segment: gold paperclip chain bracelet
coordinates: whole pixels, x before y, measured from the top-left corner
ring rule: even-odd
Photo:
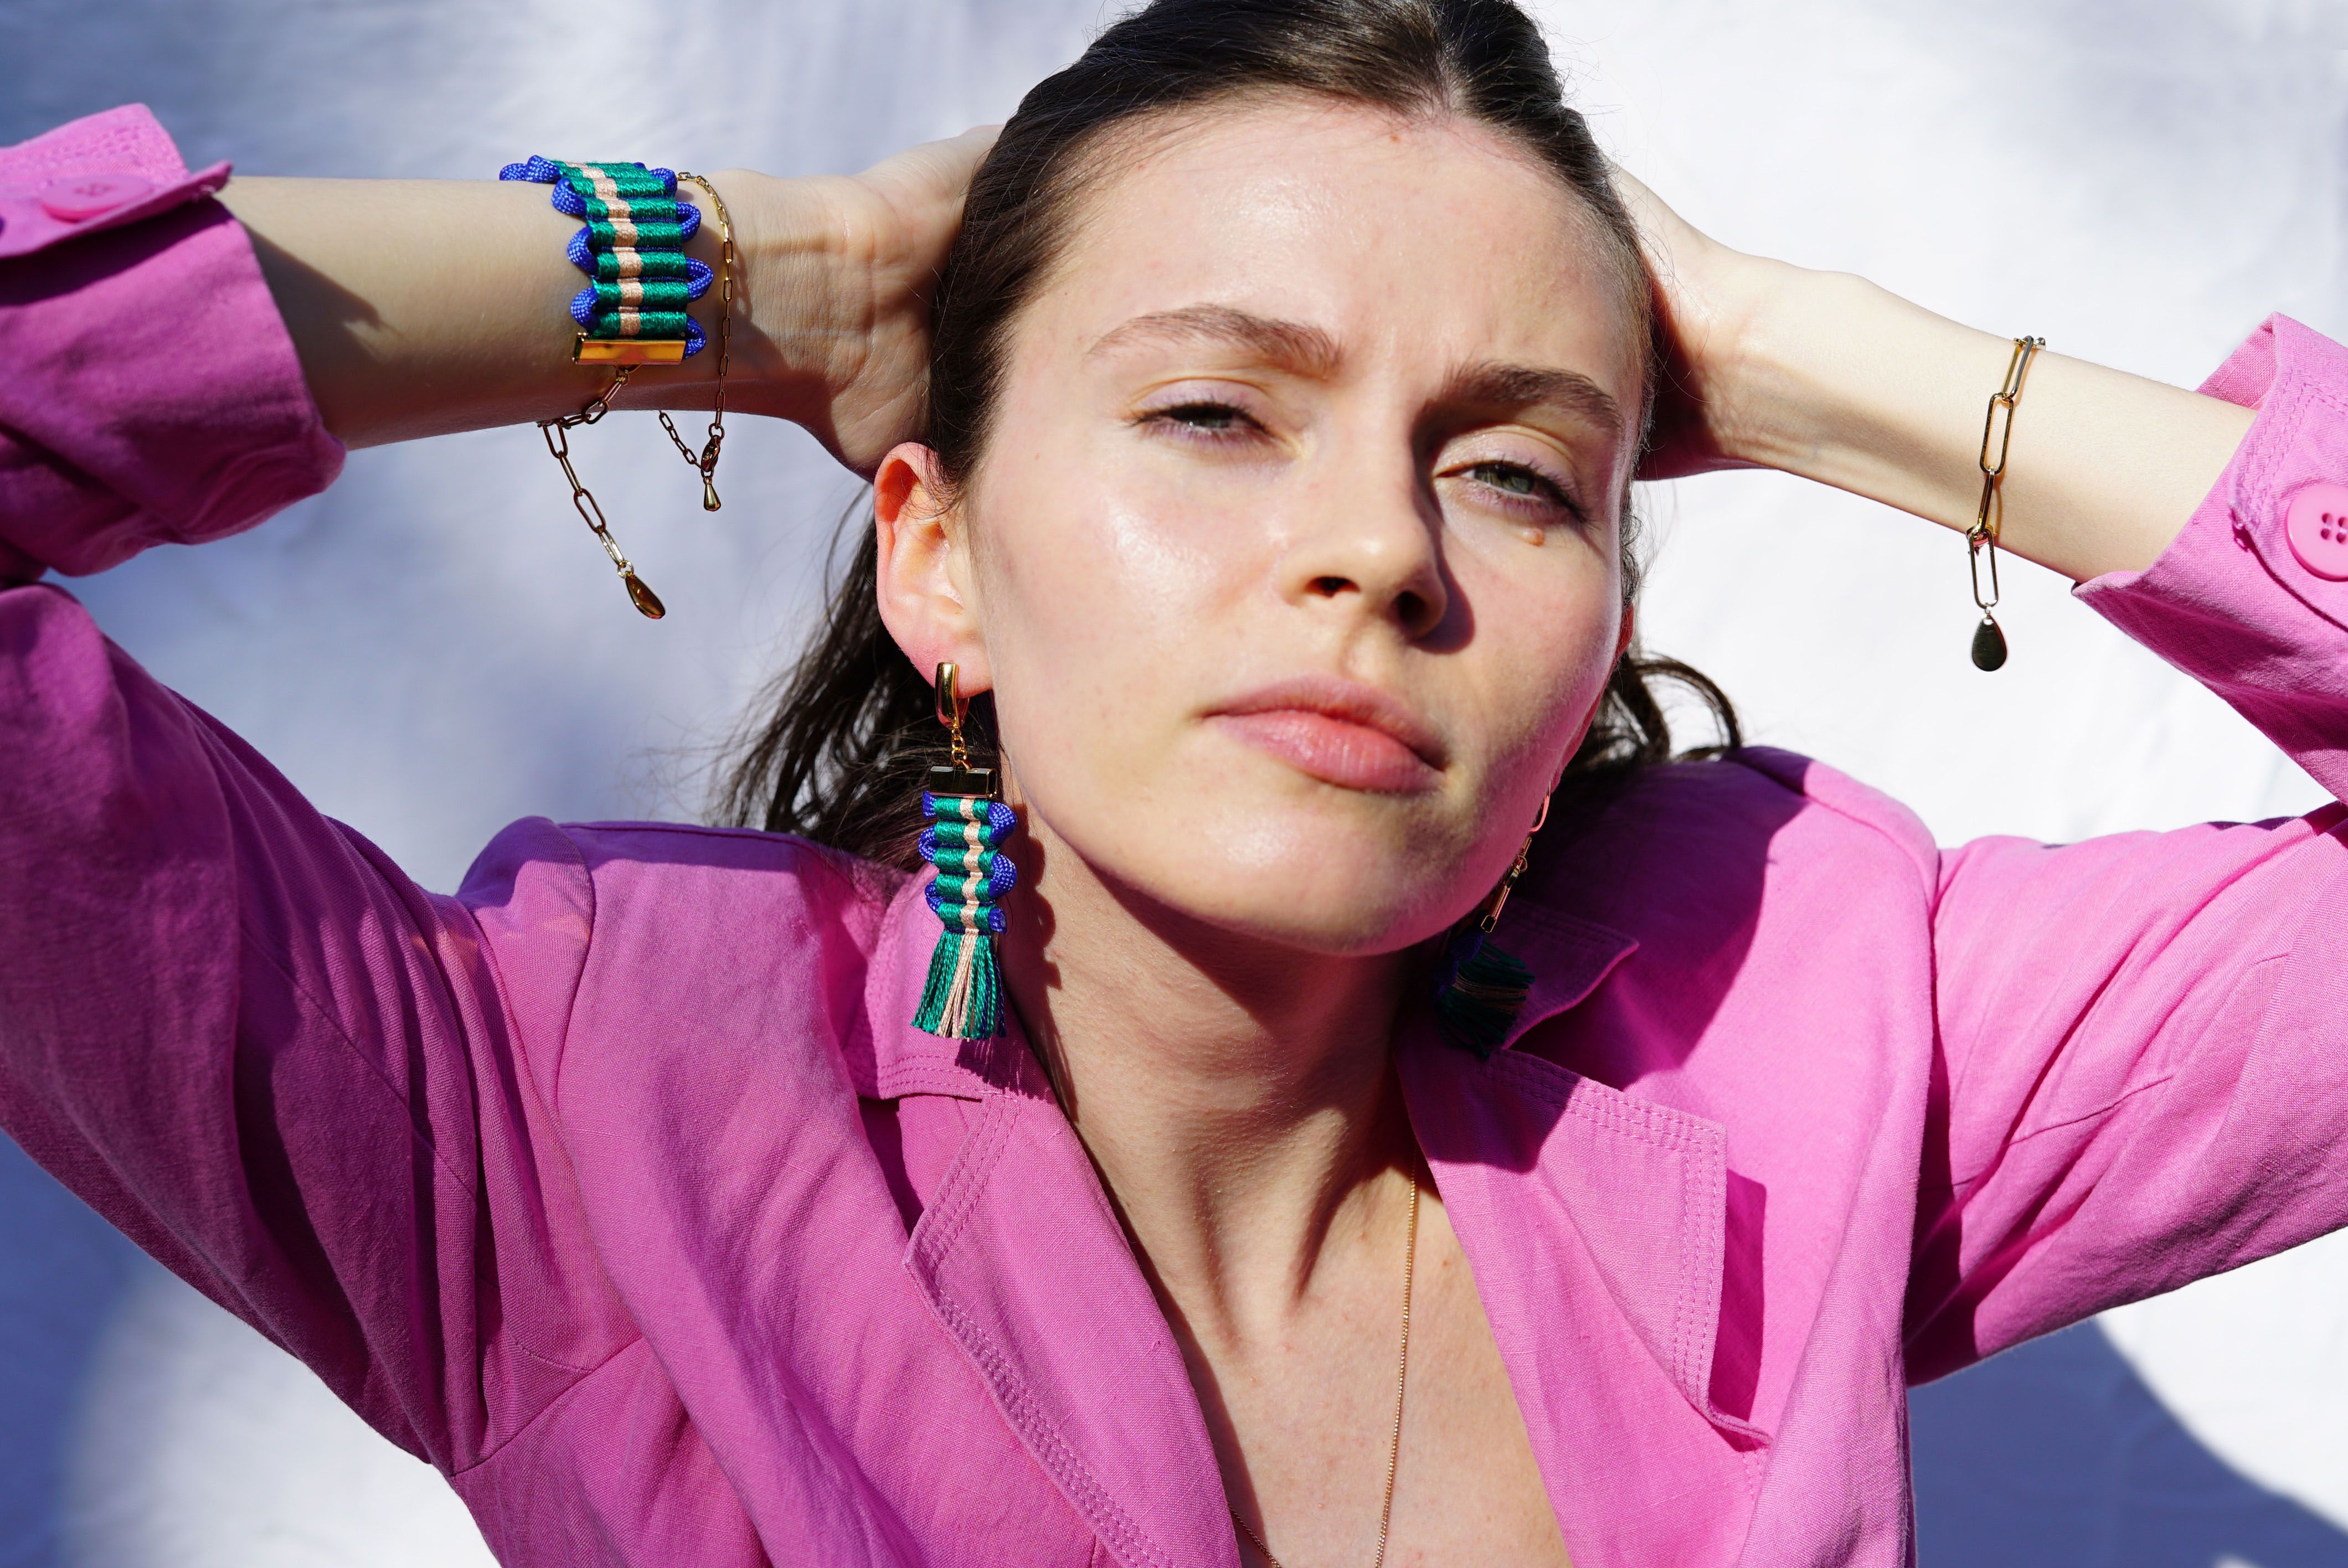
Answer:
[[[646,619],[658,620],[665,614],[664,605],[636,571],[615,541],[595,497],[576,475],[568,450],[568,432],[574,427],[598,423],[611,409],[611,399],[626,384],[635,366],[624,364],[617,368],[612,383],[580,412],[539,422],[539,428],[572,489],[572,502],[614,566],[633,605]]]
[[[2013,339],[2013,352],[2002,387],[1989,398],[1979,459],[1982,486],[1975,523],[1966,531],[1972,595],[1983,619],[1973,633],[1971,654],[1976,668],[1992,672],[2004,664],[2009,649],[1993,613],[2000,600],[1996,555],[2003,518],[2002,479],[2006,466],[2014,412],[2030,365],[2046,343],[2043,336]],[[1984,552],[1988,562],[1988,590],[1984,596],[1982,568]]]
[[[659,620],[666,613],[664,605],[621,550],[596,498],[577,476],[568,449],[569,430],[598,422],[612,410],[612,400],[627,384],[637,365],[624,363],[617,367],[611,384],[578,413],[539,421],[539,428],[572,489],[572,502],[613,565],[633,606],[647,619]],[[723,506],[713,482],[724,439],[725,391],[730,359],[730,314],[737,266],[729,214],[716,189],[705,177],[680,171],[677,183],[694,183],[708,195],[716,220],[720,241],[718,355],[713,413],[703,450],[696,456],[686,444],[666,411],[659,412],[660,422],[679,453],[699,471],[704,481],[703,509],[714,512]]]

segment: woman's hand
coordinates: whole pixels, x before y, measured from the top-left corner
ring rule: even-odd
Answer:
[[[958,228],[968,180],[994,140],[996,127],[985,127],[897,154],[857,176],[781,180],[740,172],[714,176],[740,224],[751,298],[747,313],[756,332],[744,395],[727,395],[736,406],[791,418],[811,430],[848,466],[867,477],[893,445],[915,436],[926,398],[931,294]],[[754,200],[747,212],[730,195],[729,185],[750,191]]]
[[[1756,464],[1739,452],[1737,425],[1748,352],[1756,324],[1766,316],[1771,296],[1791,285],[1799,271],[1785,263],[1736,251],[1700,232],[1619,166],[1612,169],[1613,181],[1633,217],[1655,285],[1653,302],[1666,358],[1658,367],[1653,429],[1637,477],[1661,479]]]

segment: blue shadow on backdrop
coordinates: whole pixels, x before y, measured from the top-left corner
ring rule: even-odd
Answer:
[[[2348,1568],[2348,1532],[2236,1472],[2178,1424],[2094,1325],[2084,1325],[2025,1346],[1915,1393],[1910,1405],[1921,1563],[1941,1568]],[[67,1464],[97,1353],[114,1311],[145,1266],[130,1245],[3,1138],[0,1144],[0,1321],[42,1325],[42,1355],[0,1354],[0,1568],[107,1568],[69,1557],[65,1536]]]
[[[147,1266],[134,1246],[37,1167],[7,1137],[0,1136],[0,1319],[23,1332],[21,1342],[0,1346],[0,1568],[85,1568],[68,1558],[61,1536],[67,1473],[80,1401],[114,1309]]]
[[[1911,1448],[1921,1563],[1930,1568],[1994,1564],[2025,1568],[2348,1568],[2348,1536],[2323,1518],[2247,1479],[2196,1440],[2162,1404],[2092,1322],[2037,1340],[1911,1394]]]

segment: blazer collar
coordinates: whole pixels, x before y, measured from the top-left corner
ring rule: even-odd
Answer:
[[[932,953],[942,929],[923,898],[927,876],[910,876],[897,888],[885,913],[867,970],[863,1027],[844,1045],[859,1093],[880,1100],[912,1094],[942,1094],[973,1101],[1002,1091],[1052,1101],[1048,1080],[1013,1010],[1005,1009],[1005,1032],[983,1041],[942,1039],[914,1028]]]
[[[940,927],[923,899],[924,876],[907,877],[891,895],[867,970],[863,1025],[845,1045],[859,1091],[877,1099],[927,1092],[975,1100],[998,1090],[1051,1098],[1049,1082],[1014,1013],[1006,1009],[1004,1033],[988,1040],[947,1040],[913,1028]],[[1560,911],[1536,897],[1521,897],[1509,906],[1503,944],[1527,962],[1535,975],[1528,1004],[1505,1038],[1503,1050],[1513,1046],[1529,1029],[1582,1001],[1638,945],[1634,938],[1608,927]]]
[[[1120,1563],[1134,1568],[1240,1568],[1219,1468],[1181,1354],[1086,1151],[1063,1114],[1015,1015],[1006,1013],[1006,1034],[981,1041],[945,1040],[912,1028],[940,927],[913,877],[894,896],[868,969],[865,1030],[847,1052],[860,1091],[880,1098],[938,1093],[979,1102],[962,1143],[911,1235],[903,1265],[937,1322],[989,1389],[1001,1414],[1065,1498]]]
[[[1754,1485],[1768,1434],[1715,1407],[1709,1388],[1721,1297],[1726,1191],[1725,1130],[1709,1120],[1627,1094],[1516,1047],[1532,1029],[1584,1001],[1639,945],[1630,935],[1567,913],[1539,897],[1510,903],[1499,938],[1535,975],[1528,1004],[1498,1052],[1487,1061],[1441,1043],[1427,1013],[1416,1010],[1398,1030],[1395,1059],[1407,1112],[1478,1285],[1570,1554],[1576,1562],[1733,1562],[1750,1519]]]
[[[1414,1127],[1468,1258],[1570,1553],[1577,1561],[1729,1562],[1746,1527],[1764,1433],[1713,1407],[1708,1385],[1720,1297],[1725,1194],[1725,1134],[1713,1122],[1631,1097],[1529,1053],[1505,1048],[1486,1062],[1438,1042],[1426,1009],[1413,1009],[1397,1035],[1397,1067]],[[1182,1357],[1083,1146],[1065,1119],[1015,1019],[994,1041],[946,1041],[911,1029],[937,928],[914,878],[892,900],[868,972],[866,1031],[848,1050],[861,1093],[950,1095],[980,1102],[966,1136],[911,1235],[903,1264],[937,1321],[989,1389],[1006,1422],[1121,1563],[1237,1568],[1218,1465]],[[1529,1002],[1505,1044],[1586,999],[1638,945],[1628,936],[1531,899],[1510,907],[1504,940],[1535,972]]]
[[[1584,1000],[1639,946],[1635,938],[1611,927],[1569,915],[1535,897],[1511,901],[1496,942],[1527,964],[1534,977],[1526,1007],[1505,1036],[1502,1050],[1511,1048],[1533,1027]]]

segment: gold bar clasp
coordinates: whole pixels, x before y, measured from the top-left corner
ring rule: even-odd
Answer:
[[[582,333],[575,337],[572,356],[574,363],[594,364],[679,364],[684,360],[686,344],[683,339],[593,339]]]

